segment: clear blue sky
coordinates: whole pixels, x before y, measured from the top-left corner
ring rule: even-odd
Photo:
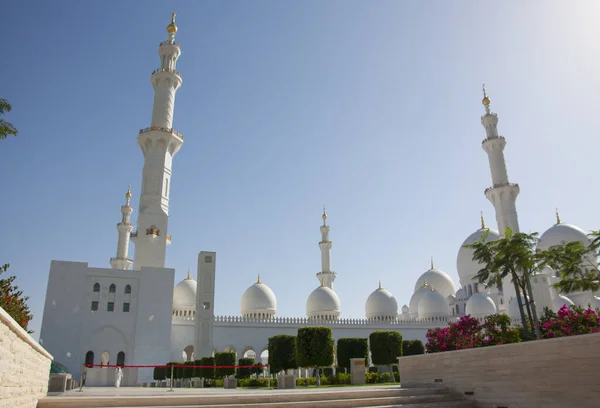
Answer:
[[[12,102],[14,111],[4,117],[19,127],[20,135],[0,142],[0,169],[3,175],[1,262],[9,262],[35,316],[31,328],[39,333],[50,260],[88,261],[91,266],[107,267],[116,250],[116,228],[127,185],[131,184],[136,208],[141,183],[142,155],[136,143],[138,130],[149,125],[154,94],[148,76],[158,65],[157,49],[175,6],[182,54],[177,67],[185,79],[176,99],[174,126],[186,139],[174,162],[169,226],[174,242],[168,249],[167,266],[175,268],[177,282],[195,267],[199,250],[217,251],[217,314],[238,314],[241,294],[260,275],[277,296],[279,316],[303,316],[307,296],[318,284],[315,274],[320,270],[319,229],[322,205],[327,205],[333,243],[332,264],[338,275],[335,285],[345,317],[363,317],[366,298],[380,279],[402,304],[408,303],[416,278],[428,268],[430,256],[458,282],[455,257],[463,240],[478,227],[480,209],[495,226],[494,211],[482,192],[491,182],[486,154],[480,147],[485,132],[480,123],[482,82],[486,82],[501,134],[507,138],[506,156],[510,180],[522,186],[517,203],[522,230],[542,232],[553,224],[555,207],[559,207],[563,220],[588,230],[599,228],[597,187],[600,126],[599,2],[578,1],[576,6],[562,1],[453,2],[431,1],[217,1],[3,1],[1,36],[3,40],[0,95]]]

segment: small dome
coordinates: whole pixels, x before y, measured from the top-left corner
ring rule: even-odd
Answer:
[[[259,277],[258,281],[249,287],[244,293],[241,300],[241,314],[244,316],[257,316],[264,315],[275,316],[277,305],[276,297],[272,290],[265,284],[261,282]]]
[[[591,298],[587,300],[584,306],[595,310],[596,309],[600,308],[600,298],[597,296],[592,296]]]
[[[454,295],[456,291],[455,285],[451,277],[445,272],[441,270],[436,268],[432,268],[421,275],[418,279],[415,285],[415,292],[425,284],[425,281],[428,285],[432,286],[445,297],[450,295]]]
[[[487,231],[489,231],[486,242],[494,241],[500,238],[498,231],[487,228],[480,228],[480,229],[471,234],[463,243],[458,251],[457,262],[457,269],[461,286],[464,287],[471,284],[476,283],[473,279],[482,268],[483,264],[473,261],[473,249],[463,247],[466,245],[471,245],[481,240],[483,234]]]
[[[195,309],[196,301],[197,282],[189,277],[180,282],[174,287],[173,298],[173,310],[188,309]]]
[[[409,313],[409,308],[406,304],[402,306],[402,314],[404,315]]]
[[[497,313],[497,309],[495,304],[491,298],[487,294],[479,293],[474,293],[469,299],[466,304],[466,314],[475,317],[482,317],[493,314]]]
[[[418,307],[418,317],[421,318],[438,317],[447,316],[451,313],[447,302],[443,295],[436,290],[429,288],[431,289],[424,293],[422,298],[419,302]]]
[[[427,292],[429,292],[429,286],[425,285],[415,291],[411,298],[409,302],[409,310],[410,314],[416,317],[418,314],[418,306],[420,301]]]
[[[341,308],[340,301],[337,295],[333,290],[326,286],[320,286],[313,291],[308,297],[306,305],[306,312],[308,317],[323,318],[329,319],[339,317]]]
[[[398,305],[396,300],[392,294],[387,290],[383,288],[380,283],[379,288],[372,292],[368,298],[365,305],[365,313],[367,319],[377,319],[382,318],[385,320],[391,320],[396,318],[398,314]]]
[[[579,241],[585,246],[590,245],[590,240],[582,229],[576,226],[562,223],[558,223],[548,229],[541,235],[537,245],[537,249],[542,250],[546,250],[553,246],[562,245],[566,243]]]
[[[517,298],[515,297],[509,301],[508,314],[511,319],[521,319]],[[523,304],[523,307],[526,314],[526,308],[525,303],[527,298],[526,298],[521,295],[521,299]]]
[[[565,305],[570,306],[574,305],[574,303],[568,298],[562,295],[559,295],[553,299],[552,302],[552,307],[555,312],[556,312]]]
[[[448,304],[452,304],[456,301],[456,297],[453,295],[449,295],[446,299],[448,303]]]
[[[465,288],[461,288],[456,292],[455,299],[462,300],[466,300],[468,297],[467,292],[463,289]]]

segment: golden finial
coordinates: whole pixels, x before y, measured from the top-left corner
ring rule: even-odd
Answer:
[[[423,287],[428,287],[428,284],[426,279],[424,279],[424,282]]]
[[[485,86],[485,84],[483,84],[483,91],[484,97],[482,101],[482,103],[485,107],[486,105],[486,109],[489,109],[490,102],[491,102],[488,96],[487,97],[487,92]]]
[[[127,192],[125,196],[128,201],[131,197],[132,197],[130,187],[131,187],[129,184]]]
[[[430,268],[431,270],[435,269],[433,258],[432,256],[431,258]]]
[[[430,286],[429,288],[431,292],[434,292],[435,290],[433,286]]]
[[[378,289],[381,290],[383,289],[382,285],[380,280],[379,279],[379,284]]]
[[[323,276],[321,279],[321,287],[325,287],[325,284]]]
[[[167,27],[167,32],[171,34],[173,34],[177,33],[178,28],[177,27],[175,24],[175,18],[176,16],[175,9],[172,14],[172,18],[171,22]]]
[[[323,223],[324,227],[326,225],[327,215],[326,211],[326,207],[324,205],[323,209],[322,220],[323,218]]]
[[[559,223],[560,225],[561,221],[559,213],[558,208],[556,208],[556,221],[558,225]]]
[[[260,274],[258,274],[258,278],[256,283],[259,284],[261,283]]]
[[[190,268],[189,270],[188,268],[187,276],[186,280],[191,280]]]

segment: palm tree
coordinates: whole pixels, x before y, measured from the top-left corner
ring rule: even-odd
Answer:
[[[9,135],[18,135],[18,130],[11,123],[4,120],[0,118],[0,139],[5,139]],[[6,112],[11,112],[12,107],[6,99],[0,98],[0,115],[2,115]]]
[[[465,247],[474,249],[473,260],[485,265],[474,278],[488,287],[500,287],[504,279],[509,276],[515,288],[522,325],[526,336],[528,336],[531,327],[539,339],[539,328],[535,303],[533,297],[533,293],[530,282],[530,277],[545,265],[540,256],[535,250],[538,240],[537,233],[528,234],[524,233],[514,233],[510,228],[506,228],[504,236],[498,240],[486,242],[489,231],[483,233],[480,241]]]

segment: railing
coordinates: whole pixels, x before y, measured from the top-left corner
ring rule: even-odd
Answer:
[[[171,243],[172,238],[171,235],[167,235],[166,239],[168,243]]]
[[[180,48],[180,46],[177,42],[169,40],[167,40],[162,42],[161,41],[160,45],[164,45],[167,44],[175,46],[178,48]]]
[[[497,188],[509,186],[514,186],[519,187],[519,184],[515,183],[506,183],[504,184],[494,185],[494,186],[486,188],[484,191],[484,194],[488,194],[487,193],[495,188]]]
[[[181,74],[173,69],[163,68],[158,68],[153,71],[152,74],[153,75],[156,73],[166,72],[174,74],[181,79]]]
[[[505,137],[503,136],[493,136],[495,137],[487,138],[483,139],[481,143],[483,144],[484,143],[490,140],[500,139],[505,140]]]
[[[178,132],[172,128],[164,128],[156,126],[152,126],[142,129],[140,129],[139,134],[142,134],[153,131],[158,131],[170,133],[182,139],[183,140],[184,139],[183,135]]]
[[[132,259],[126,258],[111,257],[110,260],[111,261],[115,260],[128,261],[133,263],[134,261]]]

